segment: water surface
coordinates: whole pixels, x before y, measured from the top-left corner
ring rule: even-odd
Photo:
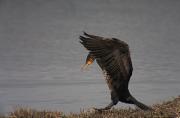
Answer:
[[[94,63],[87,72],[82,72],[80,69],[81,65],[84,64],[87,52],[79,43],[78,37],[83,31],[107,37],[116,37],[127,42],[130,46],[134,70],[130,83],[130,90],[136,98],[149,105],[166,100],[179,95],[180,73],[180,45],[180,27],[179,23],[180,19],[180,2],[175,0],[174,1],[162,0],[135,0],[85,0],[67,0],[54,0],[50,1],[46,0],[33,0],[29,1],[19,0],[14,1],[6,0],[1,0],[0,5],[0,111],[6,113],[10,111],[18,105],[26,107],[27,106],[32,108],[41,109],[60,110],[66,112],[79,112],[81,108],[102,107],[110,102],[110,96],[108,88],[106,85],[99,67]],[[117,107],[121,107],[125,104],[118,104]]]

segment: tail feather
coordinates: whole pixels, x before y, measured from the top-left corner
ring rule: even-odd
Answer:
[[[146,110],[151,110],[153,109],[148,106],[136,100],[135,105],[142,109],[143,110],[148,111]]]
[[[131,100],[136,106],[145,111],[149,111],[148,110],[150,111],[154,110],[152,108],[140,102],[133,97],[131,96],[130,98]]]

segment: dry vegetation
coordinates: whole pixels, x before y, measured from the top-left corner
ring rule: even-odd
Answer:
[[[161,104],[157,104],[151,107],[155,110],[153,111],[147,111],[145,112],[141,110],[137,109],[130,109],[132,108],[126,109],[114,109],[107,111],[100,112],[94,111],[83,111],[80,113],[79,114],[71,113],[67,115],[65,115],[61,112],[59,112],[53,111],[55,112],[47,111],[39,111],[31,109],[25,108],[19,108],[17,109],[13,112],[9,113],[9,116],[5,117],[1,116],[0,118],[153,118],[180,118],[180,96],[171,101],[165,102]]]

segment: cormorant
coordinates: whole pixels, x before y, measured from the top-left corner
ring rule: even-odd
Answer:
[[[152,110],[151,108],[142,103],[137,100],[131,95],[129,91],[128,86],[129,81],[132,74],[133,68],[131,59],[130,54],[129,47],[127,43],[121,40],[114,38],[106,38],[98,36],[88,34],[84,31],[84,36],[80,36],[80,42],[89,52],[89,53],[87,57],[85,66],[91,65],[95,59],[96,61],[102,70],[106,77],[106,81],[110,90],[111,96],[111,103],[104,108],[98,109],[96,110],[107,110],[118,103],[119,101],[130,104],[133,104],[139,107],[140,109],[145,110]]]

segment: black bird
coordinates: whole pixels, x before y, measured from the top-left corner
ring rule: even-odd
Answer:
[[[106,38],[98,36],[88,34],[84,31],[84,36],[80,36],[80,42],[88,51],[89,49],[89,53],[86,60],[86,65],[90,65],[95,59],[98,64],[104,73],[106,77],[106,81],[110,90],[111,94],[111,103],[104,108],[98,109],[96,110],[107,110],[118,103],[119,101],[130,104],[133,104],[139,107],[140,109],[145,110],[152,110],[151,108],[142,103],[137,100],[131,95],[129,91],[128,86],[129,81],[132,74],[133,68],[128,44],[125,42],[115,38]]]

